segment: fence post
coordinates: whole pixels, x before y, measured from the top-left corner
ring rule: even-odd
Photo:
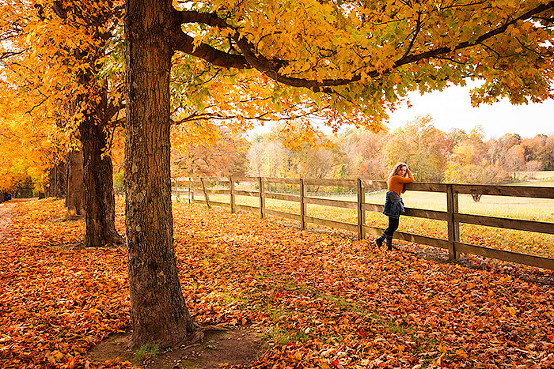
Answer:
[[[175,179],[174,178],[170,178],[170,186],[171,200],[173,203],[173,197],[175,194],[176,198],[178,196],[177,189],[178,188],[174,188]],[[177,201],[177,198],[176,199]]]
[[[361,240],[365,238],[363,226],[365,225],[365,210],[362,209],[362,204],[365,203],[365,190],[363,187],[361,179],[357,177],[357,200],[358,222],[358,238]]]
[[[300,180],[300,207],[301,225],[301,229],[305,229],[306,228],[305,215],[306,209],[305,198],[304,200],[305,194],[305,190],[304,181],[301,177]]]
[[[192,187],[192,177],[189,177],[188,190],[188,200],[189,204],[192,203],[193,198]]]
[[[459,223],[454,221],[457,213],[458,213],[458,194],[453,191],[453,184],[447,184],[447,196],[448,232],[449,254],[449,259],[454,260],[459,258],[459,252],[457,252],[455,246],[455,242],[460,242],[459,229]]]
[[[264,195],[265,193],[263,185],[262,177],[258,177],[259,189],[260,209],[260,217],[263,219],[265,215],[265,199]]]
[[[235,203],[234,183],[234,181],[232,177],[233,176],[229,177],[230,185],[230,205],[231,213],[235,213],[236,212]]]
[[[173,196],[175,193],[175,201],[178,201],[179,199],[179,193],[178,182],[176,178],[172,178],[171,180],[172,184],[172,189],[171,191],[172,199],[173,202]],[[173,185],[174,183],[176,185],[174,186]],[[174,187],[174,190],[173,188]]]
[[[202,186],[203,191],[206,203],[208,208],[211,209],[211,205],[210,205],[208,193],[207,194],[206,187],[204,181],[204,180],[201,176],[200,179]]]

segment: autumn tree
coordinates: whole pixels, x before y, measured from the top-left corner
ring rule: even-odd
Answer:
[[[509,149],[505,158],[503,161],[503,167],[506,171],[511,172],[514,179],[518,178],[517,177],[517,172],[525,169],[525,165],[524,150],[521,145],[514,145]]]
[[[335,177],[341,162],[344,157],[337,146],[332,143],[330,138],[326,136],[316,127],[308,126],[302,120],[296,120],[275,124],[267,134],[256,136],[248,153],[252,175],[272,177],[305,178],[318,178]]]
[[[493,184],[504,183],[509,180],[509,175],[503,168],[490,162],[487,155],[487,145],[483,140],[484,136],[482,127],[476,126],[468,135],[464,132],[454,132],[455,136],[454,145],[445,170],[444,178],[446,182],[455,183],[482,184]],[[472,194],[473,200],[477,202],[481,199],[482,194]]]
[[[120,108],[121,99],[114,93],[108,95],[109,87],[101,72],[108,43],[117,27],[117,13],[123,9],[111,0],[70,1],[36,1],[30,2],[13,0],[2,6],[3,13],[7,15],[1,24],[3,33],[9,40],[2,44],[2,62],[5,67],[4,77],[7,83],[26,87],[21,93],[32,93],[41,96],[36,105],[27,110],[35,120],[46,120],[80,141],[83,155],[84,203],[86,217],[85,246],[100,246],[123,243],[122,239],[115,229],[115,207],[112,177],[113,170],[107,147],[114,117]]]
[[[261,134],[256,134],[250,141],[250,147],[247,153],[247,158],[249,165],[248,171],[250,175],[254,176],[259,177],[263,175],[263,156],[265,147],[264,136]]]
[[[474,93],[475,102],[488,102],[506,96],[513,102],[539,101],[550,97],[552,37],[550,27],[554,2],[530,1],[483,2],[471,3],[453,0],[444,5],[435,1],[367,3],[350,2],[268,1],[189,3],[177,10],[169,0],[128,0],[126,7],[126,168],[125,179],[129,270],[134,343],[158,342],[167,345],[177,344],[193,331],[193,325],[180,289],[173,247],[170,182],[170,75],[172,56],[178,50],[205,60],[215,66],[239,69],[256,69],[281,84],[306,89],[315,99],[328,98],[336,110],[343,111],[361,109],[378,121],[385,116],[388,108],[407,92],[419,89],[422,93],[443,88],[449,83],[462,84],[465,77],[483,78],[486,83]]]
[[[539,134],[532,138],[527,138],[522,140],[521,144],[524,149],[525,162],[536,162],[532,165],[533,169],[527,170],[539,170],[543,169],[550,170],[554,169],[554,135],[548,136],[544,134]]]
[[[63,156],[64,147],[63,140],[54,127],[47,124],[33,124],[32,118],[25,112],[28,107],[27,100],[34,100],[32,95],[22,98],[19,93],[19,88],[12,86],[0,90],[0,108],[1,112],[0,121],[0,191],[7,192],[14,192],[19,184],[30,181],[33,187],[39,191],[43,191],[42,187],[45,170]]]
[[[494,184],[505,183],[509,181],[509,174],[502,168],[496,165],[492,164],[481,165],[472,163],[466,164],[454,161],[450,161],[445,172],[445,181],[451,183],[483,184]],[[472,194],[472,198],[476,202],[480,201],[482,194]]]
[[[449,154],[449,144],[445,133],[434,127],[430,116],[419,117],[405,126],[399,129],[387,138],[383,148],[385,160],[387,164],[387,168],[391,168],[398,162],[406,162],[417,177],[418,181],[439,182],[443,181],[443,175]]]
[[[351,173],[351,175],[365,179],[378,180],[382,180],[388,175],[387,171],[390,170],[387,166],[384,156],[384,150],[382,150],[386,143],[391,137],[388,133],[383,132],[375,133],[368,131],[358,131],[353,129],[349,129],[339,136],[337,144],[346,155],[345,166],[347,167],[341,170],[346,173]]]
[[[250,144],[239,134],[233,134],[225,127],[212,128],[217,133],[212,140],[190,140],[187,131],[180,130],[183,127],[173,127],[172,154],[173,177],[186,176],[241,176],[245,175],[247,163],[246,156]]]
[[[545,144],[545,148],[543,151],[543,155],[541,159],[546,170],[554,170],[554,134],[550,135],[549,135],[547,139]]]

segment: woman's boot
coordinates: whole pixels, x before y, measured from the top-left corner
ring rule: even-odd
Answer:
[[[392,236],[387,236],[386,239],[387,250],[390,251],[394,249],[394,250],[398,250],[398,248],[392,245]]]
[[[384,241],[386,237],[386,233],[384,233],[374,241],[377,247],[380,248],[382,246],[383,242]]]

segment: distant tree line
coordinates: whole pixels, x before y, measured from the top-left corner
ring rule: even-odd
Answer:
[[[516,134],[508,133],[497,139],[484,140],[483,128],[477,126],[469,132],[459,129],[444,132],[434,127],[431,116],[420,117],[393,132],[374,133],[350,128],[334,137],[321,137],[319,142],[332,142],[331,149],[303,144],[303,147],[290,148],[279,133],[280,126],[276,126],[270,133],[255,137],[248,152],[249,164],[248,174],[261,176],[324,178],[336,178],[359,177],[365,179],[383,179],[394,164],[400,161],[407,162],[420,181],[431,182],[484,183],[506,183],[516,179],[516,172],[527,171],[554,170],[554,135],[538,135],[532,138],[523,138]]]
[[[306,144],[302,147],[290,148],[279,133],[279,125],[269,133],[255,137],[248,154],[250,164],[248,174],[259,176],[322,178],[338,178],[359,177],[365,179],[384,179],[395,162],[403,161],[407,162],[420,181],[488,184],[505,183],[516,180],[516,172],[527,171],[554,170],[554,135],[549,136],[541,134],[531,138],[523,138],[517,134],[506,134],[497,139],[485,140],[482,127],[477,126],[469,132],[459,129],[444,132],[434,127],[431,116],[420,117],[393,132],[374,133],[351,128],[333,137],[321,137],[319,142],[332,142],[330,150],[319,146],[311,147]]]
[[[265,176],[269,177],[342,178],[384,179],[393,165],[401,160],[407,162],[420,181],[486,184],[508,183],[517,179],[516,173],[521,171],[534,172],[544,170],[554,170],[554,135],[540,134],[532,138],[523,138],[519,135],[508,133],[499,138],[485,140],[482,127],[477,126],[469,132],[459,129],[455,129],[445,132],[434,127],[432,118],[427,116],[418,118],[395,131],[375,133],[352,128],[335,135],[328,135],[306,128],[301,124],[276,124],[269,133],[256,135],[248,141],[221,131],[221,138],[215,146],[204,143],[193,144],[185,154],[174,155],[174,174],[219,176],[240,175]]]

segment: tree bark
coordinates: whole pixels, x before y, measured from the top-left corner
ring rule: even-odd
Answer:
[[[117,246],[125,243],[115,228],[115,199],[113,187],[113,168],[111,158],[103,153],[107,145],[105,129],[109,120],[106,115],[107,107],[107,96],[105,91],[98,87],[98,102],[94,107],[93,111],[86,115],[79,126],[79,130],[83,154],[83,176],[85,192],[84,200],[85,204],[86,222],[84,245],[88,247]],[[95,97],[91,96],[87,102],[92,105]]]
[[[194,328],[180,286],[173,242],[173,223],[171,197],[170,168],[170,97],[169,88],[172,48],[170,41],[173,14],[170,0],[129,0],[126,4],[126,21],[125,28],[127,44],[126,57],[126,131],[125,158],[126,226],[128,249],[128,269],[134,344],[138,346],[148,343],[155,343],[165,346],[175,346],[193,332]]]
[[[65,205],[68,210],[68,216],[71,218],[77,218],[84,215],[84,194],[83,171],[83,155],[82,151],[70,150],[66,156],[67,170],[67,194],[65,200]]]
[[[67,191],[67,167],[65,162],[61,162],[52,167],[48,175],[49,179],[48,187],[47,185],[46,190],[46,196],[48,197],[65,198]]]

